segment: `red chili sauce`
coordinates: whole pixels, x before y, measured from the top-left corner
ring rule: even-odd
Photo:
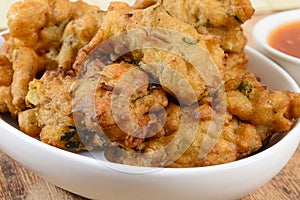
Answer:
[[[269,44],[274,48],[282,52],[295,57],[300,58],[300,21],[296,21],[281,26],[274,30],[270,35],[268,39]]]

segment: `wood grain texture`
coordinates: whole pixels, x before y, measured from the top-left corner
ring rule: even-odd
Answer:
[[[300,198],[300,145],[292,158],[280,173],[276,176],[269,182],[265,185],[256,191],[241,199],[242,200],[299,200]]]
[[[65,200],[84,200],[85,198],[80,197],[63,190],[49,183],[43,179],[39,177],[32,172],[26,169],[18,163],[13,160],[1,151],[0,152],[0,199],[3,200]]]
[[[0,150],[0,200],[73,200],[86,200],[86,199],[70,193],[59,188],[39,177],[32,172],[26,169],[6,155]],[[286,166],[275,178],[259,189],[239,200],[296,200],[300,199],[300,145],[295,154]],[[251,34],[253,25],[264,16],[255,16],[252,20],[246,23],[244,29],[249,41],[249,46],[254,46]]]

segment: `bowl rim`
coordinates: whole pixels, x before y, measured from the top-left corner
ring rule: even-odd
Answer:
[[[265,158],[274,153],[280,151],[282,145],[293,136],[293,132],[300,131],[300,120],[295,122],[294,128],[280,140],[270,147],[258,153],[239,160],[228,163],[218,165],[201,167],[185,168],[156,168],[159,169],[163,169],[157,172],[168,172],[171,176],[171,174],[201,172],[205,173],[207,172],[227,170],[241,167]],[[31,144],[46,151],[51,152],[55,156],[62,157],[71,161],[83,163],[88,166],[99,169],[104,168],[108,168],[106,164],[100,164],[95,158],[86,156],[76,153],[69,152],[65,150],[60,149],[44,143],[25,134],[2,119],[2,117],[0,114],[0,127],[12,134],[19,139]],[[292,79],[290,75],[275,63],[265,56],[257,51],[250,47],[246,46],[245,51],[247,54],[250,53],[260,58],[272,63],[272,66],[286,77],[291,84],[293,91],[300,92],[300,89],[296,82]],[[112,164],[121,167],[129,168],[134,171],[143,171],[148,168],[153,169],[154,168],[148,167],[132,166],[114,163]],[[100,161],[103,162],[109,162],[107,161]]]
[[[262,19],[255,24],[252,31],[253,38],[256,43],[256,45],[260,46],[273,55],[285,60],[285,61],[294,62],[298,63],[300,66],[300,58],[295,57],[282,52],[270,46],[268,42],[268,39],[272,31],[285,24],[299,21],[300,23],[300,9],[292,9],[292,10],[277,12],[279,13],[272,14]],[[264,28],[267,26],[271,26],[273,28]]]

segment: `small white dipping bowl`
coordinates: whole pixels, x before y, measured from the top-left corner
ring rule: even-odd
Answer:
[[[255,42],[257,49],[275,61],[289,73],[296,81],[300,86],[300,59],[289,55],[282,52],[270,46],[268,42],[269,35],[280,26],[287,24],[291,22],[300,21],[300,8],[295,10],[291,10],[277,13],[269,16],[265,18],[260,21],[254,26],[253,33],[253,38]]]

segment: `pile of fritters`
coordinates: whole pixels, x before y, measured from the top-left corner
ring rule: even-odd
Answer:
[[[247,57],[243,51],[246,41],[241,25],[253,15],[254,11],[249,0],[181,0],[177,1],[165,0],[138,0],[132,8],[125,3],[112,2],[107,11],[80,1],[72,2],[65,0],[26,0],[13,4],[7,15],[8,19],[9,33],[3,35],[5,41],[0,50],[0,113],[8,112],[17,119],[21,130],[30,136],[38,138],[43,142],[70,151],[90,150],[96,147],[103,147],[107,160],[130,165],[172,167],[193,167],[213,165],[231,162],[250,155],[260,149],[273,134],[287,132],[292,128],[294,120],[300,117],[300,94],[287,91],[271,91],[261,84],[257,76],[246,70]],[[159,49],[143,48],[121,54],[125,47],[121,45],[106,45],[107,49],[103,48],[105,41],[122,33],[143,29],[147,35],[149,28],[160,30],[172,30],[189,37],[183,39],[187,45],[199,45],[218,70],[223,83],[226,100],[226,108],[220,137],[210,138],[209,131],[213,116],[222,112],[220,107],[212,104],[212,100],[218,101],[218,88],[208,84],[192,65],[180,55]],[[169,41],[158,31],[151,39],[159,41]],[[204,155],[202,153],[208,138],[215,142]],[[182,87],[181,79],[187,80],[193,90]],[[104,51],[108,51],[108,58],[100,58]],[[134,91],[129,90],[134,85],[143,85]],[[190,130],[196,124],[193,136]],[[121,98],[129,94],[127,101]],[[180,77],[173,75],[174,70]],[[184,120],[187,115],[190,120]],[[117,44],[127,43],[123,41]]]

